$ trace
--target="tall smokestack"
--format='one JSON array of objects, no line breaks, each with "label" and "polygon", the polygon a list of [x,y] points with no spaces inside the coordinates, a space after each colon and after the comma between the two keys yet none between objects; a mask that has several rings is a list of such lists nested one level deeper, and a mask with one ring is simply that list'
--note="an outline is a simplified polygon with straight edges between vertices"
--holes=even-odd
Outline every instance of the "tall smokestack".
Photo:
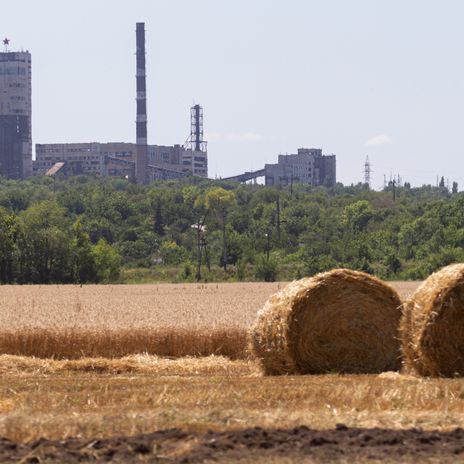
[{"label": "tall smokestack", "polygon": [[146,69],[145,46],[145,23],[136,23],[136,100],[137,104],[136,127],[136,142],[137,146],[136,167],[136,179],[138,184],[144,184],[148,182],[147,168],[148,164],[147,131],[147,116],[146,93]]}]

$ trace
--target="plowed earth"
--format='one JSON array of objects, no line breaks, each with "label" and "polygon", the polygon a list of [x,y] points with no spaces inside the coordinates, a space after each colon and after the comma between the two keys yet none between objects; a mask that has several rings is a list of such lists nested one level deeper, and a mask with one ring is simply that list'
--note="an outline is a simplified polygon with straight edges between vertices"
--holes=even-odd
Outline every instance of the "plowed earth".
[{"label": "plowed earth", "polygon": [[188,433],[178,429],[173,429],[129,437],[125,436],[105,439],[70,439],[59,441],[39,440],[24,445],[0,438],[0,463],[20,462],[24,463],[61,462],[71,463],[84,462],[140,462],[193,463],[243,460],[247,462],[276,462],[281,458],[287,462],[332,462],[336,461],[353,462],[383,461],[388,462],[462,462],[464,458],[464,429],[456,429],[450,432],[424,431],[417,429],[400,430],[349,428],[341,424],[334,429],[322,431],[312,430],[304,426],[288,429],[268,429],[256,428],[222,432],[209,432],[202,434]]}]

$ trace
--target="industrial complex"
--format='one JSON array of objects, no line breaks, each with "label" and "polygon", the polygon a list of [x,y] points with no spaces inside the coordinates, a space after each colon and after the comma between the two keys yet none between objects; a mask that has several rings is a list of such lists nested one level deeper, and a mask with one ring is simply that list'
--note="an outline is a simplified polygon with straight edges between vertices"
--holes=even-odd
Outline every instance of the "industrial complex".
[{"label": "industrial complex", "polygon": [[[73,175],[90,174],[98,176],[104,176],[130,178],[136,178],[139,183],[147,183],[156,180],[184,178],[188,174],[206,178],[208,174],[208,164],[206,142],[199,142],[197,137],[198,127],[196,114],[202,115],[202,108],[196,104],[192,109],[192,134],[185,144],[181,145],[168,146],[152,145],[120,142],[96,143],[36,144],[36,159],[34,163],[34,173],[54,175],[59,172],[66,176]],[[61,163],[59,169],[54,165]]]},{"label": "industrial complex", "polygon": [[[190,134],[185,143],[171,146],[148,145],[147,115],[145,23],[136,23],[136,143],[118,142],[101,143],[97,142],[59,144],[55,143],[36,144],[34,161],[32,157],[31,114],[32,101],[31,90],[31,54],[27,51],[9,52],[9,39],[3,40],[5,49],[0,55],[0,176],[13,179],[27,178],[33,174],[55,176],[89,175],[133,179],[143,185],[157,180],[178,179],[190,175],[208,178],[208,152],[203,129],[203,107],[197,104],[190,109]],[[262,169],[226,178],[232,181],[244,182],[263,177],[267,186],[283,186],[299,182],[316,186],[333,186],[336,182],[336,155],[323,155],[322,150],[301,148],[296,154],[279,155],[277,164],[268,164]]]},{"label": "industrial complex", "polygon": [[203,121],[203,108],[199,105],[193,105],[190,116],[191,124],[190,136],[184,144],[171,146],[148,145],[147,128],[147,110],[145,31],[144,23],[136,23],[136,143],[113,142],[101,143],[37,144],[33,173],[55,175],[60,173],[65,176],[84,174],[115,177],[132,178],[142,185],[156,180],[181,178],[189,174],[206,178],[208,173],[207,144],[204,140]]},{"label": "industrial complex", "polygon": [[323,155],[321,149],[315,149],[299,148],[297,154],[283,155],[278,155],[278,163],[274,164],[265,164],[265,168],[257,171],[248,172],[235,176],[229,177],[223,180],[228,180],[240,182],[245,182],[254,179],[264,177],[266,186],[286,186],[295,183],[303,183],[314,186],[323,186],[330,187],[335,185],[336,181],[336,155]]}]

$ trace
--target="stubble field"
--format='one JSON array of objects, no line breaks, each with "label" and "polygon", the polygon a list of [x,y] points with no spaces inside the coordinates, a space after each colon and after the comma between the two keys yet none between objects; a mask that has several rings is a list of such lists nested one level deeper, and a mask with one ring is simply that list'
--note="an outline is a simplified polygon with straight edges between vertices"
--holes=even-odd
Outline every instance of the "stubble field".
[{"label": "stubble field", "polygon": [[[260,308],[269,296],[285,284],[153,285],[129,286],[6,286],[0,288],[0,436],[0,462],[92,462],[110,460],[124,462],[203,462],[214,459],[251,462],[312,462],[351,461],[414,462],[417,458],[429,462],[459,462],[464,459],[463,432],[454,428],[464,426],[464,383],[457,379],[423,379],[394,373],[358,376],[341,375],[264,377],[247,348],[247,332]],[[394,283],[404,298],[417,287],[417,283]]]}]

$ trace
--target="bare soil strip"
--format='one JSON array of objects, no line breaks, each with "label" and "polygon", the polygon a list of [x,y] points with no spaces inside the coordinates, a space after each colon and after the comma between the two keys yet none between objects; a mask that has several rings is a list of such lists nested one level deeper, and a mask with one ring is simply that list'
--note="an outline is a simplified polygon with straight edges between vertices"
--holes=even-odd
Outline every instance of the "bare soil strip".
[{"label": "bare soil strip", "polygon": [[179,429],[165,430],[143,435],[117,437],[105,439],[70,439],[58,441],[39,440],[26,444],[19,444],[0,438],[0,462],[6,463],[21,462],[127,462],[148,462],[195,463],[216,461],[257,460],[264,457],[269,462],[276,462],[280,457],[289,462],[313,461],[318,462],[328,462],[352,460],[356,462],[381,461],[413,462],[418,459],[431,462],[436,458],[443,462],[447,461],[454,462],[464,459],[464,429],[456,429],[450,432],[424,431],[417,429],[402,430],[350,428],[340,424],[335,429],[322,431],[310,429],[304,426],[287,429],[267,429],[257,428],[220,432],[210,431],[204,434],[187,433]]}]

